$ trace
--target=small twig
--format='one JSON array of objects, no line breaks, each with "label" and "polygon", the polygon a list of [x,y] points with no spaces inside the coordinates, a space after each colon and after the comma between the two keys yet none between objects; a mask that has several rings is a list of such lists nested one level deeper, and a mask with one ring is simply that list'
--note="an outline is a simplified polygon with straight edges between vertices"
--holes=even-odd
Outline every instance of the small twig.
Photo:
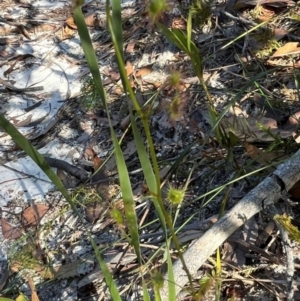
[{"label": "small twig", "polygon": [[87,180],[89,178],[88,173],[84,170],[78,167],[72,165],[65,161],[58,159],[48,157],[44,157],[46,162],[52,167],[58,168],[70,174],[79,179],[83,182]]},{"label": "small twig", "polygon": [[236,239],[232,237],[228,237],[227,241],[234,242],[253,251],[258,253],[262,256],[267,259],[271,262],[279,265],[283,263],[277,258],[273,255],[268,253],[264,250],[258,247],[240,239]]}]

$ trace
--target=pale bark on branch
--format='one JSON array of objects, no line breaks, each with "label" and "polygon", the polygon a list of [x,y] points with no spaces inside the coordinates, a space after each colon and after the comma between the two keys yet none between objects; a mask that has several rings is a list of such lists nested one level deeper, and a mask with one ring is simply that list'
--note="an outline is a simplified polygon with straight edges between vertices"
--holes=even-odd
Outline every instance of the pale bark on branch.
[{"label": "pale bark on branch", "polygon": [[[288,160],[277,167],[276,171],[264,180],[235,205],[232,209],[210,228],[205,234],[195,241],[183,255],[184,260],[188,270],[192,277],[195,276],[197,271],[204,263],[226,239],[248,220],[257,213],[269,206],[277,202],[281,197],[283,192],[289,190],[296,182],[300,180],[300,150]],[[188,282],[187,274],[183,268],[182,262],[178,259],[173,265],[176,288],[176,296],[180,291]],[[160,291],[162,301],[168,300],[168,275],[164,275],[165,282],[163,287]]]}]

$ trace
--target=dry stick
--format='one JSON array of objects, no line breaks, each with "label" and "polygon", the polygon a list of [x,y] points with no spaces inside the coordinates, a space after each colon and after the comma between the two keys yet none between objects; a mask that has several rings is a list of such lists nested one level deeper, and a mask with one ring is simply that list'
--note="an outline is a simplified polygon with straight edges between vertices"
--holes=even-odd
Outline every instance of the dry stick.
[{"label": "dry stick", "polygon": [[[197,271],[203,264],[228,237],[253,216],[270,205],[272,205],[281,198],[283,191],[288,191],[296,182],[300,180],[300,150],[284,163],[278,166],[277,170],[262,182],[250,192],[225,215],[215,224],[201,237],[194,242],[187,251],[183,254],[183,258],[191,276],[196,275]],[[177,296],[180,291],[188,282],[187,274],[184,270],[181,261],[177,260],[173,265],[176,294]],[[166,273],[164,277],[166,280],[163,287],[160,291],[162,301],[168,301],[168,277]]]}]

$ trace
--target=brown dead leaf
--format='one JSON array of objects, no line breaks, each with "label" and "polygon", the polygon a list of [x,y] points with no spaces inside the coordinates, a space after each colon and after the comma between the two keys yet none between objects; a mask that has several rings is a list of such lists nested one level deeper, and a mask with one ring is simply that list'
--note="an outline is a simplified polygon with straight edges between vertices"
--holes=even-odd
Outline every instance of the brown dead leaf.
[{"label": "brown dead leaf", "polygon": [[117,87],[114,89],[114,93],[118,95],[122,95],[123,93],[123,89],[121,87]]},{"label": "brown dead leaf", "polygon": [[[95,13],[89,13],[84,17],[85,23],[88,27],[94,27],[98,26],[100,22],[99,21]],[[74,16],[71,16],[65,21],[66,25],[72,29],[77,29],[77,26],[73,17]]]},{"label": "brown dead leaf", "polygon": [[75,32],[76,31],[71,28],[67,26],[66,25],[63,29],[61,36],[61,40],[69,39],[73,37],[75,33]]},{"label": "brown dead leaf", "polygon": [[109,77],[112,81],[117,82],[120,78],[120,73],[110,68],[107,68],[103,70],[103,74],[104,74]]},{"label": "brown dead leaf", "polygon": [[24,222],[27,227],[31,226],[35,226],[38,225],[41,220],[46,213],[49,209],[49,207],[45,205],[41,204],[33,204],[33,205],[25,209],[22,214],[22,218],[24,219]]},{"label": "brown dead leaf", "polygon": [[148,64],[150,65],[144,66],[140,68],[135,72],[135,76],[138,77],[142,77],[146,75],[147,75],[152,72],[152,68],[153,64]]},{"label": "brown dead leaf", "polygon": [[143,83],[147,85],[145,86],[149,89],[157,89],[163,84],[160,82],[154,82],[156,81],[147,80],[143,79]]},{"label": "brown dead leaf", "polygon": [[75,21],[73,17],[74,16],[70,16],[65,22],[67,26],[71,28],[72,29],[77,29],[77,24],[76,26]]},{"label": "brown dead leaf", "polygon": [[99,19],[98,21],[97,17],[95,13],[90,13],[88,14],[84,17],[85,23],[88,27],[95,27],[99,25]]},{"label": "brown dead leaf", "polygon": [[126,47],[126,50],[124,50],[128,53],[133,53],[134,51],[135,44],[136,44],[134,39],[131,39],[128,43]]},{"label": "brown dead leaf", "polygon": [[128,59],[126,62],[126,68],[125,66],[126,70],[127,76],[130,76],[132,74],[134,69],[130,61]]},{"label": "brown dead leaf", "polygon": [[[264,166],[268,165],[273,162],[271,161],[278,157],[278,156],[279,155],[274,152],[275,153],[267,153],[253,145],[248,143],[249,142],[245,142],[244,145],[245,148],[248,154],[253,160]],[[270,167],[269,166],[268,171],[271,172],[275,170],[275,167]]]},{"label": "brown dead leaf", "polygon": [[38,301],[40,300],[37,294],[34,283],[30,276],[28,274],[27,276],[27,280],[30,287],[31,293],[31,301]]},{"label": "brown dead leaf", "polygon": [[300,61],[287,62],[287,63],[285,62],[283,63],[277,60],[267,60],[267,63],[271,66],[289,67],[294,68],[300,68]]},{"label": "brown dead leaf", "polygon": [[4,238],[12,240],[20,238],[23,234],[23,229],[19,227],[11,225],[5,218],[1,218],[2,233],[4,237]]},{"label": "brown dead leaf", "polygon": [[274,57],[279,57],[292,54],[296,54],[300,53],[300,46],[299,42],[288,42],[283,46],[276,50],[276,52],[270,57],[276,58]]},{"label": "brown dead leaf", "polygon": [[280,40],[285,37],[288,33],[289,32],[281,28],[275,28],[274,31],[274,36],[275,40],[279,41]]},{"label": "brown dead leaf", "polygon": [[299,110],[298,112],[297,112],[289,117],[288,120],[282,127],[285,130],[291,131],[295,131],[299,128],[300,112]]}]

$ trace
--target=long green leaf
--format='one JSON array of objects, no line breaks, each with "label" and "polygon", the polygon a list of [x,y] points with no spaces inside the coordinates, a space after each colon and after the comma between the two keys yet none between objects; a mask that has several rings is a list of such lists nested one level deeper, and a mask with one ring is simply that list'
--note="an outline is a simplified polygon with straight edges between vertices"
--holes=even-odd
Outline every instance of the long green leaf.
[{"label": "long green leaf", "polygon": [[104,91],[101,78],[97,59],[92,43],[82,12],[80,7],[76,7],[74,10],[74,18],[76,22],[81,43],[89,69],[90,69],[94,82],[95,86],[96,86],[102,101],[104,107],[107,109],[105,90]]},{"label": "long green leaf", "polygon": [[168,247],[166,249],[167,254],[168,270],[168,295],[169,301],[177,300],[176,299],[176,291],[175,287],[176,283],[175,282],[174,275],[173,266],[169,249],[170,245],[170,243],[168,243]]},{"label": "long green leaf", "polygon": [[138,226],[136,213],[135,210],[135,204],[130,181],[129,175],[124,157],[120,147],[115,133],[112,133],[112,136],[115,150],[118,172],[120,176],[120,184],[124,206],[125,214],[131,236],[131,244],[134,246],[137,257],[139,264],[142,264],[140,247],[139,240]]},{"label": "long green leaf", "polygon": [[159,205],[155,200],[160,192],[160,191],[157,190],[157,184],[155,175],[150,161],[149,156],[145,148],[143,141],[137,128],[136,122],[131,112],[130,116],[131,118],[132,128],[136,144],[138,154],[139,158],[146,181],[148,187],[150,191],[153,196],[154,202],[153,202],[164,230],[166,230],[164,215],[162,211],[162,209]]}]

